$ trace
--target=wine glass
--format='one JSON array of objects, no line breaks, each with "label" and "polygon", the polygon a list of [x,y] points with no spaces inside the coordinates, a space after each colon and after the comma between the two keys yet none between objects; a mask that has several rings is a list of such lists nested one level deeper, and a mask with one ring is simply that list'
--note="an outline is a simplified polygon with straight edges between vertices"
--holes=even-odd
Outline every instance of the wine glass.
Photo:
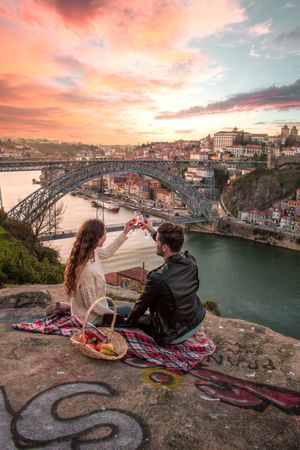
[{"label": "wine glass", "polygon": [[142,213],[139,217],[139,226],[142,231],[144,231],[144,239],[147,239],[149,237],[147,231],[146,226],[147,220],[146,218]]},{"label": "wine glass", "polygon": [[134,225],[134,228],[129,232],[133,235],[137,234],[136,233],[136,227],[138,223],[138,216],[137,211],[134,211],[133,216],[133,217],[130,222]]}]

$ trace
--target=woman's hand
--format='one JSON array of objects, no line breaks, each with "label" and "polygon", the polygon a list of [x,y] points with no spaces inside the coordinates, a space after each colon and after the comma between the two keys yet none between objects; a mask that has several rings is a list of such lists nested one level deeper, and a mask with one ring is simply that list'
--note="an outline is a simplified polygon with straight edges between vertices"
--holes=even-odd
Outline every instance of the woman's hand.
[{"label": "woman's hand", "polygon": [[52,304],[47,307],[46,311],[46,315],[48,316],[60,313],[66,312],[71,310],[71,308],[70,303],[57,301],[55,304]]},{"label": "woman's hand", "polygon": [[129,221],[125,224],[123,232],[127,235],[129,231],[133,230],[136,224],[135,223],[133,220],[131,220]]}]

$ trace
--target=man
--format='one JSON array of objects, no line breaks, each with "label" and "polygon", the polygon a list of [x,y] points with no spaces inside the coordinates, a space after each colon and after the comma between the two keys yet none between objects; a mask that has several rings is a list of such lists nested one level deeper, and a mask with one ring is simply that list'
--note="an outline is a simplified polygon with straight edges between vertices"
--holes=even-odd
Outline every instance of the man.
[{"label": "man", "polygon": [[[187,251],[180,253],[184,240],[183,228],[171,222],[164,222],[158,228],[156,233],[151,223],[148,219],[146,226],[156,242],[156,253],[164,258],[164,264],[148,273],[144,290],[126,321],[126,325],[139,328],[149,334],[160,344],[178,344],[183,342],[198,331],[205,316],[205,310],[201,305],[197,292],[199,285],[197,262]],[[143,315],[149,307],[150,315]]]}]

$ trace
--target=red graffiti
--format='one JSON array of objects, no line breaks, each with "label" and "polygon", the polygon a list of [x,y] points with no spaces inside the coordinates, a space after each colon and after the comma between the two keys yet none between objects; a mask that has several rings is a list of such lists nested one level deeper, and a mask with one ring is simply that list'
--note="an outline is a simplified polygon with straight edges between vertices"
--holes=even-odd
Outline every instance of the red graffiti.
[{"label": "red graffiti", "polygon": [[270,404],[290,414],[300,415],[300,393],[286,389],[264,384],[260,384],[243,380],[230,376],[222,374],[212,370],[197,368],[190,373],[201,380],[196,382],[197,388],[211,397],[220,399],[222,401],[237,406],[245,408],[250,408],[262,411]]}]

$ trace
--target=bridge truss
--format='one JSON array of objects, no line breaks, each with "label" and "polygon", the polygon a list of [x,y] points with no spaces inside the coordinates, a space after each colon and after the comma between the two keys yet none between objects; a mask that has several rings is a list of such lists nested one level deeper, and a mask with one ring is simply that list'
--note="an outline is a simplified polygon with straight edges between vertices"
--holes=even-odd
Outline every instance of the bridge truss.
[{"label": "bridge truss", "polygon": [[[27,159],[13,160],[9,159],[7,160],[0,160],[0,172],[28,171],[48,169],[75,170],[99,163],[105,162],[108,163],[113,163],[121,160],[84,160],[80,161],[72,160],[37,160]],[[159,165],[167,167],[175,167],[179,168],[192,167],[196,167],[221,168],[225,169],[231,167],[243,169],[251,169],[267,167],[267,163],[264,161],[246,161],[235,159],[221,161],[207,160],[165,160],[161,159],[149,160],[134,159],[126,161],[134,163],[138,161],[142,163],[154,165]]]},{"label": "bridge truss", "polygon": [[[33,224],[48,210],[53,207],[58,200],[84,183],[95,178],[112,173],[136,173],[154,178],[167,188],[177,193],[188,207],[194,216],[200,216],[209,221],[211,220],[211,206],[212,194],[205,188],[200,192],[194,187],[179,176],[175,175],[162,166],[144,161],[134,160],[126,161],[118,160],[107,162],[99,162],[68,173],[59,177],[40,188],[22,201],[8,212],[8,216],[14,219],[23,221]],[[213,177],[213,170],[211,174]]]}]

